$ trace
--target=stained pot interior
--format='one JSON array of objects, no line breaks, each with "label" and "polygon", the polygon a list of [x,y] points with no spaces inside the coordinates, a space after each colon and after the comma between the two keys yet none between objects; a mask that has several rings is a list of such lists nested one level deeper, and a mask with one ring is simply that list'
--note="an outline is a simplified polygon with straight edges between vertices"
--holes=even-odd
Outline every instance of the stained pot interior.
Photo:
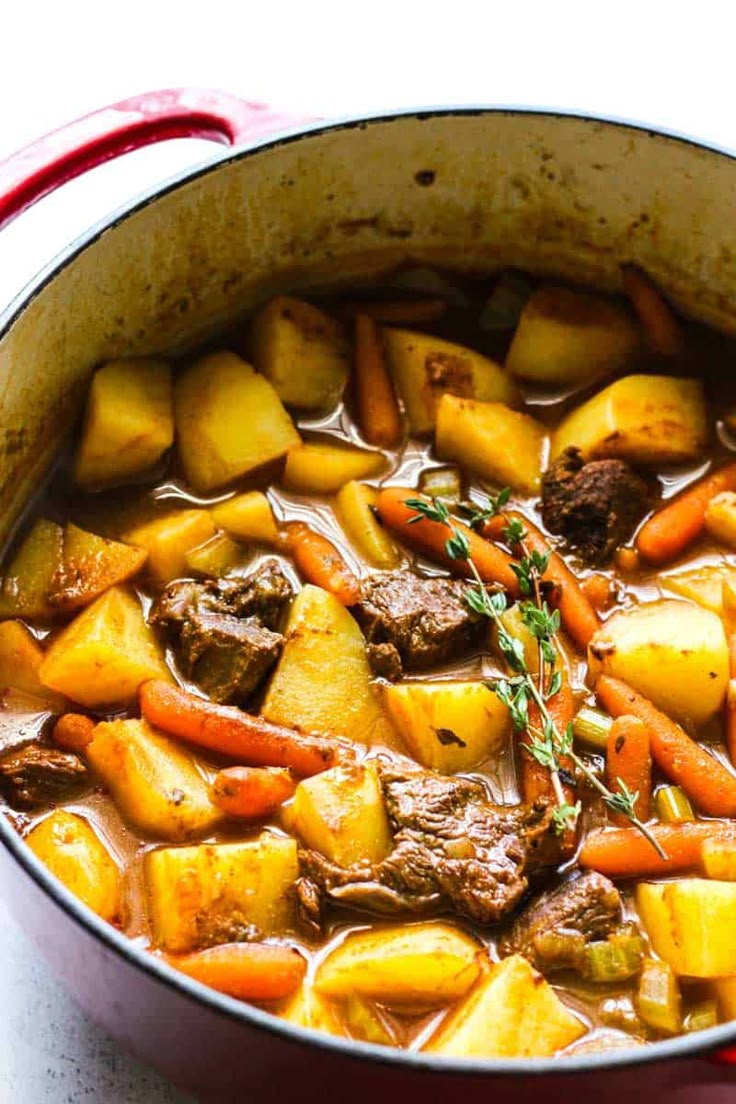
[{"label": "stained pot interior", "polygon": [[682,141],[625,126],[556,115],[488,111],[413,115],[337,127],[232,157],[146,203],[97,236],[46,282],[7,326],[0,340],[0,540],[4,537],[74,421],[91,371],[99,361],[114,356],[159,353],[197,343],[278,289],[323,286],[377,273],[406,260],[434,262],[460,269],[489,272],[511,265],[609,289],[618,288],[620,261],[641,263],[687,315],[736,333],[736,167],[728,156]]}]

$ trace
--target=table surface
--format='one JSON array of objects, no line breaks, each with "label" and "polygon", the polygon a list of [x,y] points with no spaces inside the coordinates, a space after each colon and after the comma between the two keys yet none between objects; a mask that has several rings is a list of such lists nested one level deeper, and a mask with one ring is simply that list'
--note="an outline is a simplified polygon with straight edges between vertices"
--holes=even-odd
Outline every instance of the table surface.
[{"label": "table surface", "polygon": [[[700,0],[697,22],[686,5],[681,10],[623,0],[614,9],[591,6],[588,0],[528,1],[523,6],[454,2],[449,23],[444,9],[412,1],[375,0],[359,21],[348,4],[313,0],[307,5],[291,0],[249,11],[246,4],[209,0],[204,23],[200,7],[130,0],[118,7],[76,0],[54,5],[42,2],[11,5],[3,13],[3,61],[0,71],[0,158],[39,135],[98,106],[149,89],[179,86],[219,87],[280,106],[322,116],[377,111],[403,105],[465,103],[542,105],[633,119],[697,136],[736,149],[736,114],[732,109],[732,37],[722,20],[727,7],[718,0]],[[187,1099],[129,1058],[81,1014],[43,966],[0,902],[0,1104],[40,1104],[92,1100],[96,1103],[171,1104]],[[106,166],[42,203],[3,232],[0,242],[0,310],[45,262],[78,233],[141,189],[210,154],[206,143],[177,141]]]}]

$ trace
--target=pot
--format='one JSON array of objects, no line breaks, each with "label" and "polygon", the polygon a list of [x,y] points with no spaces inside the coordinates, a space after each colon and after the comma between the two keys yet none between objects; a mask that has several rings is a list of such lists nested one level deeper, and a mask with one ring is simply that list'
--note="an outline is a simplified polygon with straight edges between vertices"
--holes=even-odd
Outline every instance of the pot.
[{"label": "pot", "polygon": [[[172,136],[212,137],[238,147],[135,201],[72,245],[23,292],[0,320],[0,539],[7,537],[78,415],[92,369],[103,359],[164,353],[202,341],[277,290],[307,291],[377,274],[407,260],[483,272],[514,266],[616,291],[621,261],[640,263],[685,314],[736,334],[736,165],[731,155],[677,136],[618,122],[536,111],[485,108],[424,110],[328,124],[300,122],[222,94],[187,90],[153,93],[112,106],[49,136],[0,165],[0,226],[64,181],[119,153]],[[700,1102],[736,1084],[736,1023],[642,1048],[559,1060],[450,1061],[312,1034],[209,990],[166,967],[95,916],[47,872],[4,818],[0,818],[0,881],[5,898],[21,925],[84,1009],[135,1055],[202,1099],[306,1101],[350,1097],[352,1101],[442,1099],[523,1101],[541,1092],[549,1102],[594,1094],[602,1104],[629,1094]]]}]

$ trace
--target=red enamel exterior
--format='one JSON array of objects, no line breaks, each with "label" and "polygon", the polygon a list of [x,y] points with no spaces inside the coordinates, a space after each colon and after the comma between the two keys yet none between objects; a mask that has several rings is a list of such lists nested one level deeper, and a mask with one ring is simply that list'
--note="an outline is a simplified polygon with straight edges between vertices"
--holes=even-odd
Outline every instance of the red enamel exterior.
[{"label": "red enamel exterior", "polygon": [[[139,1059],[151,1065],[202,1100],[300,1101],[350,1100],[354,1104],[378,1100],[412,1102],[461,1098],[464,1104],[487,1104],[495,1100],[516,1104],[544,1097],[546,1104],[596,1098],[596,1104],[618,1104],[627,1097],[685,1104],[725,1104],[736,1095],[736,1046],[703,1055],[703,1039],[691,1038],[691,1057],[671,1057],[669,1043],[646,1053],[634,1051],[567,1062],[478,1063],[464,1067],[416,1055],[410,1057],[361,1044],[332,1040],[283,1025],[261,1013],[209,992],[142,954],[86,910],[40,866],[0,816],[0,891],[17,920],[84,1010]],[[246,143],[309,121],[303,116],[284,114],[216,90],[170,89],[137,96],[94,112],[48,135],[0,163],[0,228],[55,188],[103,162],[143,146],[176,137],[208,138],[226,144]]]}]

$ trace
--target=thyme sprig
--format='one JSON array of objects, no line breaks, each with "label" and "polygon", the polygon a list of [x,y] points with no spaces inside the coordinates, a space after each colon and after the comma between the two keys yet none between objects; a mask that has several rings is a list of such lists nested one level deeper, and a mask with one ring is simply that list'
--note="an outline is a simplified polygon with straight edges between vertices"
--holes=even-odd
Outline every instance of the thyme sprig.
[{"label": "thyme sprig", "polygon": [[[488,685],[508,709],[515,731],[526,733],[527,740],[522,746],[533,759],[548,771],[556,802],[553,817],[554,828],[560,833],[576,826],[581,812],[581,802],[569,803],[563,789],[563,779],[570,780],[565,762],[572,764],[600,795],[609,810],[624,815],[647,839],[661,857],[667,858],[661,847],[647,827],[636,815],[637,792],[632,793],[621,778],[617,779],[618,791],[612,792],[574,751],[572,723],[561,732],[547,705],[562,689],[563,676],[557,665],[559,653],[555,638],[560,626],[560,610],[551,610],[542,596],[541,580],[549,564],[549,554],[527,549],[524,543],[525,533],[522,520],[503,514],[511,493],[507,487],[481,507],[474,504],[462,506],[461,511],[471,529],[478,531],[491,519],[500,515],[503,519],[502,539],[521,556],[513,565],[523,600],[518,603],[522,622],[537,642],[539,653],[539,673],[536,681],[528,667],[523,642],[508,630],[502,618],[508,607],[505,594],[500,590],[492,591],[483,581],[473,560],[467,534],[454,526],[447,504],[441,499],[406,498],[405,503],[414,513],[408,524],[418,523],[425,519],[444,524],[449,532],[444,551],[450,559],[467,563],[472,580],[467,589],[466,602],[470,609],[494,622],[499,647],[510,673]],[[532,723],[529,708],[531,702],[535,705],[540,721]]]}]

